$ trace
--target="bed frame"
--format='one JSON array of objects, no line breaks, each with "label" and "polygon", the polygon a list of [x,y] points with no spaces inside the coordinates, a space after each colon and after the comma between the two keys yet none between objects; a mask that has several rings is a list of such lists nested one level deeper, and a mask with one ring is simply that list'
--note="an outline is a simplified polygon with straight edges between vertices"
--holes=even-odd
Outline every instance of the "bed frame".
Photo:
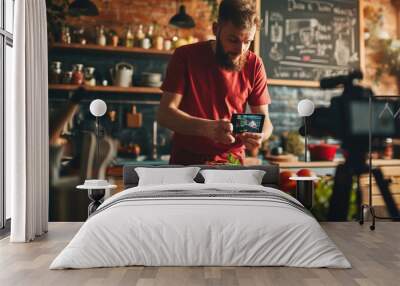
[{"label": "bed frame", "polygon": [[[249,170],[251,169],[262,170],[266,172],[264,176],[262,181],[262,185],[268,187],[279,188],[279,165],[264,165],[244,166],[222,165],[190,165],[192,166],[196,166],[202,169],[209,169],[232,170]],[[169,168],[173,168],[186,167],[182,165],[132,165],[125,165],[123,169],[123,177],[124,189],[134,187],[138,185],[139,178],[134,168],[141,167],[148,167]],[[204,179],[200,173],[196,176],[195,181],[199,183],[203,183]]]}]

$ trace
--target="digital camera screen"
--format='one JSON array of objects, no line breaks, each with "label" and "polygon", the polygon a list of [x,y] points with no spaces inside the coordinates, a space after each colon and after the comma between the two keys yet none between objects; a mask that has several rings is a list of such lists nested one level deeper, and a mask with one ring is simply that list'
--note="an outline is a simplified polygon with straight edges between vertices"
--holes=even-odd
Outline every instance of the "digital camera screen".
[{"label": "digital camera screen", "polygon": [[[392,102],[373,100],[371,109],[372,113],[371,127],[372,135],[380,137],[398,137],[399,129],[400,111],[398,103]],[[367,136],[369,133],[369,101],[355,101],[350,101],[350,134],[357,136]]]},{"label": "digital camera screen", "polygon": [[265,115],[261,114],[233,114],[232,118],[233,130],[234,133],[240,133],[247,132],[256,133],[260,133],[262,132]]}]

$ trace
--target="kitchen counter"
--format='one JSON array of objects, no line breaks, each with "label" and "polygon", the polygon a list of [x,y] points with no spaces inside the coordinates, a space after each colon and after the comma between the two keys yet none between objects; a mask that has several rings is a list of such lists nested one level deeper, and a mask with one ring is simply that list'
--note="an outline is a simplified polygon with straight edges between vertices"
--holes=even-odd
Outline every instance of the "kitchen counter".
[{"label": "kitchen counter", "polygon": [[[333,161],[318,161],[304,162],[300,161],[294,162],[287,162],[275,163],[281,167],[279,168],[324,168],[335,167],[340,164],[344,162],[344,160],[335,160]],[[400,166],[400,159],[393,159],[389,160],[379,159],[373,159],[372,161],[372,165],[381,167],[384,166]]]},{"label": "kitchen counter", "polygon": [[113,165],[107,168],[107,176],[112,177],[122,177],[123,170],[123,166],[126,165],[149,166],[156,165],[167,165],[169,161],[161,160],[162,159],[156,160],[146,160],[140,161],[132,159],[118,158],[116,158],[113,163]]}]

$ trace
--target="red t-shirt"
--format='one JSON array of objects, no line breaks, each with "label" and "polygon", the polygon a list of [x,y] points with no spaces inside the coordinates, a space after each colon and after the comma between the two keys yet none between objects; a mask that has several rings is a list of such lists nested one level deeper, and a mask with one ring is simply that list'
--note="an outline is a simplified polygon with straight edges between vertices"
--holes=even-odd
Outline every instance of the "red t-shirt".
[{"label": "red t-shirt", "polygon": [[[180,47],[176,49],[169,63],[165,79],[161,88],[165,92],[177,93],[183,95],[179,109],[193,116],[208,119],[231,119],[233,113],[244,113],[248,102],[252,107],[271,103],[267,88],[267,81],[264,67],[261,59],[252,52],[248,52],[246,65],[238,72],[225,70],[218,65],[212,48],[211,41],[206,41]],[[172,144],[172,157],[177,156],[177,151],[182,152],[186,151],[191,155],[196,154],[207,157],[217,156],[225,158],[228,153],[232,153],[240,157],[244,156],[244,148],[243,143],[238,141],[227,145],[214,142],[206,137],[198,136],[193,136],[175,133]],[[171,158],[172,163],[186,163],[178,161]],[[202,162],[186,162],[189,164]]]}]

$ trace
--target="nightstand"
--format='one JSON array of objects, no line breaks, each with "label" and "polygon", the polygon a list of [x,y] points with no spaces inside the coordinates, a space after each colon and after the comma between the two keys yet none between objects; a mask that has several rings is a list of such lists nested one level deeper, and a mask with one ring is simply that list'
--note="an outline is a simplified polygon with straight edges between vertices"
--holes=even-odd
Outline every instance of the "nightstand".
[{"label": "nightstand", "polygon": [[118,186],[114,185],[110,185],[106,180],[85,180],[85,184],[77,186],[76,188],[81,190],[83,189],[88,191],[88,196],[91,201],[91,202],[88,207],[88,217],[103,203],[104,199],[105,191],[109,189],[114,189]]},{"label": "nightstand", "polygon": [[320,180],[319,179],[319,177],[311,176],[313,177],[300,177],[294,176],[296,177],[291,177],[288,179],[296,181],[296,196],[295,194],[296,199],[302,203],[307,209],[311,209],[313,205],[314,197],[314,181]]}]

